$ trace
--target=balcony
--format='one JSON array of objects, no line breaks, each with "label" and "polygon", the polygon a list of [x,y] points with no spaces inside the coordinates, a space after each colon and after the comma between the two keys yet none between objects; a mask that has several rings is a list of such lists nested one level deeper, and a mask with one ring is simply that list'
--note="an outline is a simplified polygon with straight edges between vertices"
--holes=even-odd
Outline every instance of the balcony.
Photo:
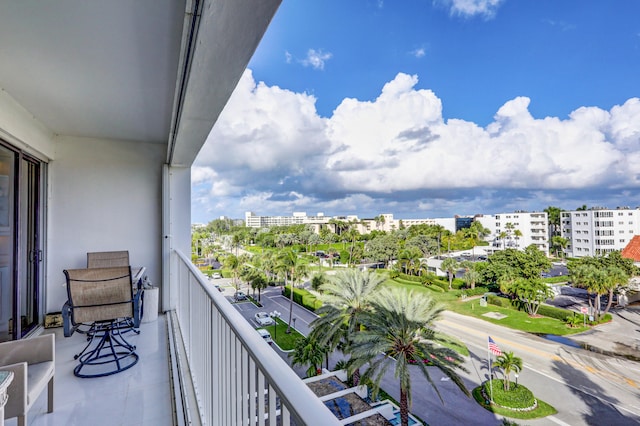
[{"label": "balcony", "polygon": [[[244,425],[339,425],[338,421],[308,387],[268,345],[218,291],[212,291],[207,281],[184,254],[174,250],[171,260],[177,271],[178,289],[176,309],[158,317],[158,321],[141,324],[141,334],[128,337],[136,347],[141,360],[132,369],[110,376],[93,379],[81,379],[74,376],[72,371],[76,364],[73,356],[85,345],[85,336],[77,333],[69,338],[63,338],[62,329],[47,330],[56,334],[55,412],[46,414],[46,396],[42,396],[29,413],[30,425],[71,424],[114,425],[152,425],[157,426],[179,424]],[[7,426],[16,425],[16,418],[6,421]]]}]

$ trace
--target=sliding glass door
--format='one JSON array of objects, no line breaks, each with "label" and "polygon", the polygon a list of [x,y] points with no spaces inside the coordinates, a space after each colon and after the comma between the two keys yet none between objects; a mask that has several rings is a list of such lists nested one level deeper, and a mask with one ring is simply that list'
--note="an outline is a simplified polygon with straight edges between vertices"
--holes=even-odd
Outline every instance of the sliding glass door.
[{"label": "sliding glass door", "polygon": [[42,270],[41,211],[41,166],[40,162],[7,145],[0,145],[0,341],[19,339],[37,326],[41,320],[40,279]]}]

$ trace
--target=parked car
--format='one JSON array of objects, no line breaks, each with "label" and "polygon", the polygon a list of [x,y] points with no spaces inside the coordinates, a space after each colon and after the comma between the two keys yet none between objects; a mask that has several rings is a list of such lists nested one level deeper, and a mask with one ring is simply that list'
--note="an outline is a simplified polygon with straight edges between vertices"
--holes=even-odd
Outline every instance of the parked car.
[{"label": "parked car", "polygon": [[270,334],[267,330],[263,329],[257,329],[257,331],[261,336],[268,344],[272,344],[273,341]]},{"label": "parked car", "polygon": [[247,300],[247,296],[244,292],[240,291],[239,291],[234,294],[234,300],[237,301]]},{"label": "parked car", "polygon": [[274,320],[265,312],[257,312],[254,316],[254,318],[258,325],[262,326],[266,326],[274,324]]},{"label": "parked car", "polygon": [[221,279],[222,277],[222,275],[218,272],[214,272],[211,277],[214,279]]}]

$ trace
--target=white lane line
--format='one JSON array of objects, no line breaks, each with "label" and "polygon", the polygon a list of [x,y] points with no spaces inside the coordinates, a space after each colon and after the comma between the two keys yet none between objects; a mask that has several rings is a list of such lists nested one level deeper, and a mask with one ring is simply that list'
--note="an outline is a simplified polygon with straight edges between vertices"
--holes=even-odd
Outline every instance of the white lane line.
[{"label": "white lane line", "polygon": [[[277,299],[284,297],[282,296],[277,296],[269,298],[276,304],[282,308],[288,310],[289,308],[289,304],[287,303],[286,305],[279,302],[280,301],[274,300]],[[308,326],[310,324],[302,318],[298,317],[296,317],[297,321],[300,321],[304,323]]]},{"label": "white lane line", "polygon": [[559,419],[554,416],[547,416],[546,418],[550,420],[559,425],[564,426],[571,426],[571,425]]}]

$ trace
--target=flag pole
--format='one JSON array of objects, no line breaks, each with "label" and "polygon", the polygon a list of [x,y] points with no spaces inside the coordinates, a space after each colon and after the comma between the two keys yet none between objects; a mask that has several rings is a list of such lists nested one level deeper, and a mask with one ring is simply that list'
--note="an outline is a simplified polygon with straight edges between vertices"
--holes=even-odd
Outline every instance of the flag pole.
[{"label": "flag pole", "polygon": [[490,402],[493,403],[492,390],[492,375],[491,358],[491,354],[490,349],[488,344],[487,348],[488,352],[488,368],[489,372],[490,392]]}]

